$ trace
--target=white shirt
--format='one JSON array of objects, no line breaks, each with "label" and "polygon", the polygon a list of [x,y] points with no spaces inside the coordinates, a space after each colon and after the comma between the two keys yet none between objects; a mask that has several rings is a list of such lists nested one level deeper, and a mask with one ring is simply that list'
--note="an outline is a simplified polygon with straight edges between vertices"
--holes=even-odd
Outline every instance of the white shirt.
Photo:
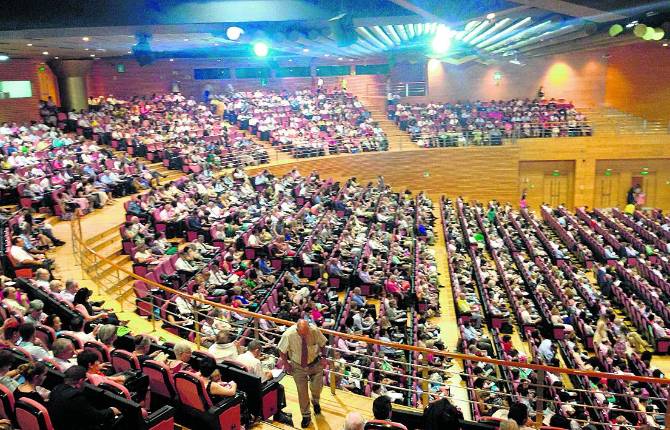
[{"label": "white shirt", "polygon": [[12,245],[10,249],[10,254],[13,259],[19,264],[29,260],[33,260],[34,259],[32,255],[26,251],[21,247],[14,245]]},{"label": "white shirt", "polygon": [[188,272],[192,272],[196,270],[189,262],[180,257],[176,260],[175,265],[175,269]]},{"label": "white shirt", "polygon": [[230,359],[236,359],[239,357],[237,347],[233,342],[226,344],[219,344],[215,343],[209,347],[208,351],[214,356],[219,363],[225,360]]},{"label": "white shirt", "polygon": [[250,350],[244,353],[239,356],[234,360],[245,366],[248,372],[260,378],[262,382],[266,382],[267,378],[263,369],[261,361],[252,354]]}]

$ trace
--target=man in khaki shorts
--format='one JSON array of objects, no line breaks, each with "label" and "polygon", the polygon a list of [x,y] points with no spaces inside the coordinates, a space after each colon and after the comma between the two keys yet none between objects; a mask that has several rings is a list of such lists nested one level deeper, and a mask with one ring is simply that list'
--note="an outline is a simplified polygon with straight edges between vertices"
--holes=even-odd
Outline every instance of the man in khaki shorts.
[{"label": "man in khaki shorts", "polygon": [[311,401],[316,415],[320,414],[320,396],[323,386],[323,371],[326,361],[324,349],[328,341],[314,325],[310,325],[307,320],[301,319],[296,324],[285,331],[278,345],[285,371],[293,376],[297,389],[302,417],[301,427],[306,429],[310,424],[311,420],[309,391],[311,391]]}]

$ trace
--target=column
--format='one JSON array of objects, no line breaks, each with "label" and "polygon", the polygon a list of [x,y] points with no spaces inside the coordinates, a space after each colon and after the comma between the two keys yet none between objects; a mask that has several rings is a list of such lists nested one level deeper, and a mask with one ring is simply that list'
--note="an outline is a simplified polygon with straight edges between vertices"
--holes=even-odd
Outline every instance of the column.
[{"label": "column", "polygon": [[595,190],[596,161],[594,157],[581,158],[581,157],[575,160],[574,201],[574,206],[577,207],[587,206],[592,208],[594,206]]},{"label": "column", "polygon": [[92,65],[93,60],[52,60],[49,65],[58,79],[60,96],[61,98],[62,106],[68,110],[79,110],[88,108],[88,99],[86,81],[86,77]]}]

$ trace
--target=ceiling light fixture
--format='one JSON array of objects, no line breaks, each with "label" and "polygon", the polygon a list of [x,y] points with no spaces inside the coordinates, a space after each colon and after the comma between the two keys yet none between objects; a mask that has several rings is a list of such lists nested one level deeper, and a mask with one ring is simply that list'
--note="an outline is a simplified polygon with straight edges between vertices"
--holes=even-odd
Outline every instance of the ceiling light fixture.
[{"label": "ceiling light fixture", "polygon": [[53,58],[58,60],[59,58],[59,56],[56,56]]},{"label": "ceiling light fixture", "polygon": [[34,45],[31,43],[27,43],[27,46],[31,47]]},{"label": "ceiling light fixture", "polygon": [[42,54],[45,55],[49,55],[49,52],[47,51],[43,51]]},{"label": "ceiling light fixture", "polygon": [[344,59],[341,57],[339,57],[338,60],[341,61]]},{"label": "ceiling light fixture", "polygon": [[431,43],[431,47],[434,53],[441,54],[445,54],[449,49],[451,45],[451,41],[452,33],[450,29],[443,25],[440,25],[437,30],[433,39]]},{"label": "ceiling light fixture", "polygon": [[90,54],[90,57],[95,57],[95,54]]},{"label": "ceiling light fixture", "polygon": [[234,26],[230,27],[226,30],[226,36],[229,40],[236,41],[237,41],[244,32],[242,28]]},{"label": "ceiling light fixture", "polygon": [[309,49],[307,48],[303,48],[303,50],[301,51],[305,52],[309,52]]},{"label": "ceiling light fixture", "polygon": [[0,61],[5,61],[9,60],[10,57],[6,54],[0,54]]},{"label": "ceiling light fixture", "polygon": [[269,46],[264,42],[256,42],[253,46],[253,50],[256,56],[260,57],[264,57],[268,55],[269,50]]},{"label": "ceiling light fixture", "polygon": [[172,58],[170,58],[169,61],[172,62],[175,60]]},{"label": "ceiling light fixture", "polygon": [[189,39],[188,38],[184,38],[183,41],[189,41]]},{"label": "ceiling light fixture", "polygon": [[86,42],[87,42],[91,39],[89,37],[85,36],[81,38],[83,39],[82,40]]}]

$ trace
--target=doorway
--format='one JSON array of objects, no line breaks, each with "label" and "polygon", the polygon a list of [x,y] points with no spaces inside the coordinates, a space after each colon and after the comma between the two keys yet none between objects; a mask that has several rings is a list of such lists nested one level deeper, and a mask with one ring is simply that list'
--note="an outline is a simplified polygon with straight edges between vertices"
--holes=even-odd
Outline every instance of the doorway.
[{"label": "doorway", "polygon": [[543,201],[548,204],[554,207],[560,205],[568,203],[568,188],[569,182],[567,176],[555,176],[545,176],[544,183],[544,192]]}]

